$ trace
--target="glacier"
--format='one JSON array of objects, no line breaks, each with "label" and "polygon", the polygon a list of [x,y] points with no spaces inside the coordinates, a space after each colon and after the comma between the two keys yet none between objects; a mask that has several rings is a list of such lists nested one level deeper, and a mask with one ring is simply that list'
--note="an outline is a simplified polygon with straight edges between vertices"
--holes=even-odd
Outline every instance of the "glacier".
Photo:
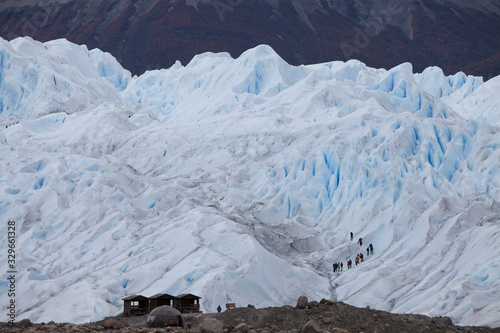
[{"label": "glacier", "polygon": [[[313,299],[332,298],[354,305],[399,313],[412,313],[451,317],[455,324],[500,327],[500,76],[489,80],[458,73],[447,77],[437,66],[415,74],[409,62],[388,70],[370,68],[356,60],[291,67],[266,44],[249,50],[235,60],[226,53],[203,53],[190,62],[132,77],[110,54],[61,40],[40,43],[28,37],[0,42],[0,205],[2,253],[7,253],[7,220],[16,221],[17,319],[28,318],[35,322],[70,321],[78,324],[121,313],[123,296],[191,293],[201,296],[201,310],[211,313],[230,296],[237,306],[254,305],[258,307],[294,304],[301,294]],[[333,274],[332,263],[352,259],[372,242],[375,249],[359,266]],[[7,304],[8,279],[0,280],[3,304]],[[0,262],[1,272],[9,271],[6,259]],[[0,316],[7,317],[7,307],[1,307]],[[365,242],[362,248],[355,241],[361,236]]]}]

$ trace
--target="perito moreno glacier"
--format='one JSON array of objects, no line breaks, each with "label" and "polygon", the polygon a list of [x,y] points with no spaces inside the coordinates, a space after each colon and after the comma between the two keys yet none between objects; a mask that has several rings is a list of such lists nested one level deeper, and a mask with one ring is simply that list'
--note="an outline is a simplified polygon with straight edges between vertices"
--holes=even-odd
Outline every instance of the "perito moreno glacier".
[{"label": "perito moreno glacier", "polygon": [[[259,46],[234,59],[225,53],[203,53],[190,62],[132,77],[110,54],[61,40],[40,43],[27,37],[8,42],[0,38],[0,167],[1,273],[7,275],[7,221],[15,222],[16,319],[86,322],[121,313],[123,296],[191,293],[201,296],[201,310],[211,313],[230,296],[237,306],[251,304],[260,307],[294,304],[301,294],[313,299],[332,298],[352,305],[394,312],[449,316],[455,324],[500,326],[500,76],[487,81],[460,73],[447,77],[437,66],[415,74],[409,62],[388,70],[370,68],[358,61],[334,62],[294,67],[284,62],[269,46]],[[9,280],[3,277],[1,317],[7,322]],[[364,261],[348,270],[345,263],[364,252]],[[344,262],[343,272],[333,274],[332,263]],[[373,243],[374,254],[366,257],[366,246]],[[363,247],[355,242],[362,237]]]}]

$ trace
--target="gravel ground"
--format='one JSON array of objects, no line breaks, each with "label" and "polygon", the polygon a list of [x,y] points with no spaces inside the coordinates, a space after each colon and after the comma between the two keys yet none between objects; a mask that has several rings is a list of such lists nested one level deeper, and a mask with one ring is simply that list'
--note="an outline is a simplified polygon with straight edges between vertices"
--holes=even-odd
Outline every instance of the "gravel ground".
[{"label": "gravel ground", "polygon": [[[326,332],[341,333],[351,332],[378,333],[414,333],[423,332],[427,333],[438,332],[449,333],[456,332],[473,333],[500,332],[500,328],[474,327],[461,327],[453,325],[449,318],[434,318],[421,315],[401,314],[392,314],[387,312],[355,307],[339,302],[324,300],[320,302],[309,302],[296,306],[288,306],[257,309],[252,307],[231,309],[221,313],[195,314],[184,314],[185,328],[146,328],[146,316],[126,317],[122,316],[110,317],[98,322],[77,325],[69,323],[40,323],[34,324],[27,320],[23,320],[13,325],[5,323],[0,323],[0,332],[12,333],[23,332],[97,332],[101,331],[110,332],[159,332],[206,333],[268,333],[272,332],[291,333],[322,333]],[[220,324],[214,326],[218,320]]]}]

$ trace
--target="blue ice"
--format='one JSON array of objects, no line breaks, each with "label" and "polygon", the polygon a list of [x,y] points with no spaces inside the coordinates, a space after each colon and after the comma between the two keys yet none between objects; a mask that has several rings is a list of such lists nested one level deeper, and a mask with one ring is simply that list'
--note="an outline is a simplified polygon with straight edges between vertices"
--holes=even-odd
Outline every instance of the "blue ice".
[{"label": "blue ice", "polygon": [[5,188],[5,193],[13,195],[16,195],[20,193],[22,191],[19,189],[7,188],[6,190]]},{"label": "blue ice", "polygon": [[43,187],[45,178],[43,177],[42,177],[37,180],[39,181],[36,181],[33,187],[34,190],[37,190]]}]

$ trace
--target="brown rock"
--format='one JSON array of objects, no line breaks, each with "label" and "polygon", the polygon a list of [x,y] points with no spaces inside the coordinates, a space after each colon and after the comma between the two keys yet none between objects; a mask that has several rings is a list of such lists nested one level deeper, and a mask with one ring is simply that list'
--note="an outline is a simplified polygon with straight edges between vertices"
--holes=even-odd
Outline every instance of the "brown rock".
[{"label": "brown rock", "polygon": [[319,306],[319,303],[316,301],[310,301],[312,302],[308,302],[307,305],[308,308],[315,308]]},{"label": "brown rock", "polygon": [[297,301],[297,307],[300,309],[305,309],[307,306],[308,302],[308,298],[305,296],[300,296]]},{"label": "brown rock", "polygon": [[212,318],[207,318],[205,319],[204,319],[200,326],[200,329],[201,333],[222,333],[224,329],[223,324],[222,322],[216,319]]},{"label": "brown rock", "polygon": [[314,321],[313,320],[309,320],[302,328],[301,333],[321,333],[323,332],[319,325]]},{"label": "brown rock", "polygon": [[248,325],[244,323],[241,323],[239,324],[235,327],[233,331],[236,330],[242,333],[248,333],[249,331],[249,327]]},{"label": "brown rock", "polygon": [[22,327],[24,328],[29,327],[33,325],[29,319],[24,319],[22,320],[17,323],[16,324],[17,327]]}]

